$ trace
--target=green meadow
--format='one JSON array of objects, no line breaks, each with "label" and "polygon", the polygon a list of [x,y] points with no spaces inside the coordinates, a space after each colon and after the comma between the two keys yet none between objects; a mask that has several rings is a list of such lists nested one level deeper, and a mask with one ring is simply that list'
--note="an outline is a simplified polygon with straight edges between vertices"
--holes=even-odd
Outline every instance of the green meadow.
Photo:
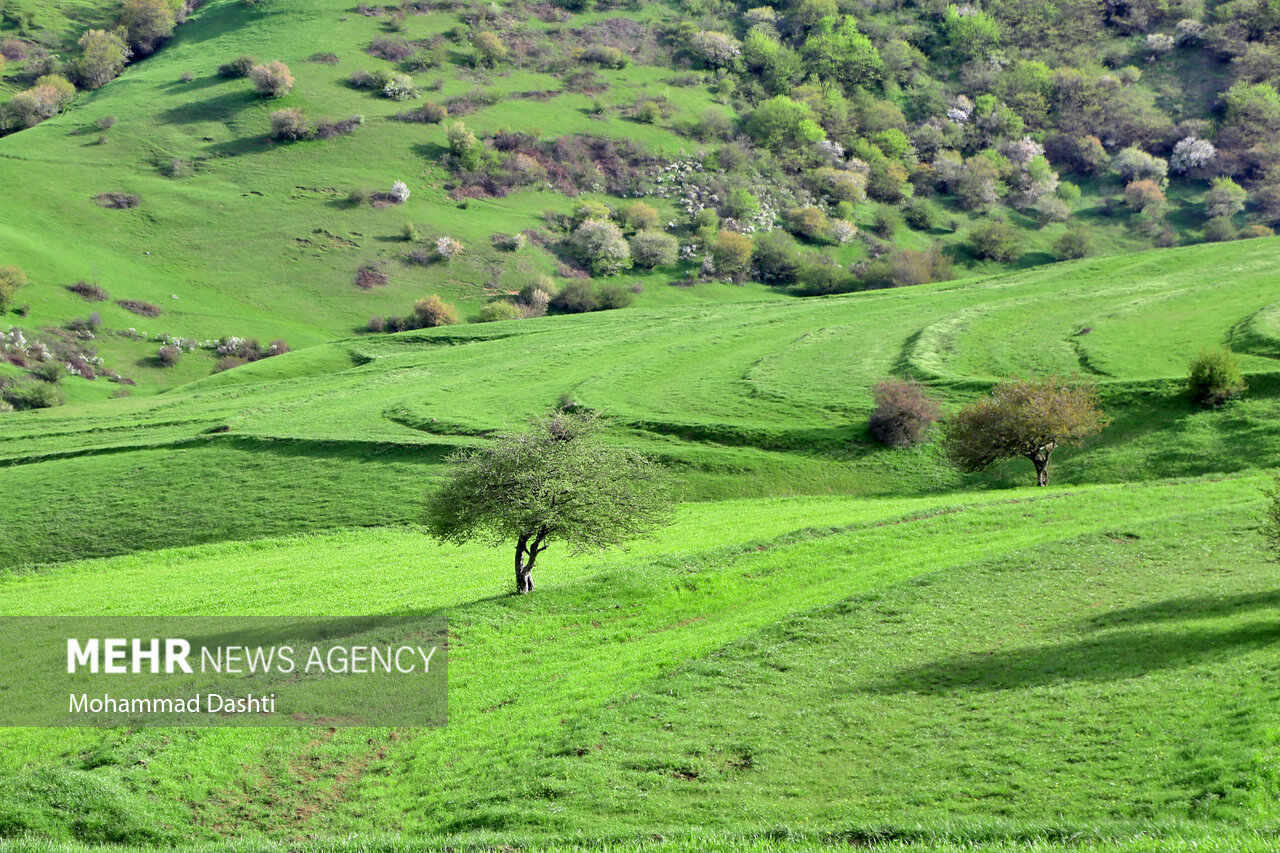
[{"label": "green meadow", "polygon": [[[450,723],[442,729],[11,729],[3,734],[0,825],[9,836],[87,843],[208,844],[234,837],[267,850],[295,839],[367,836],[369,845],[629,846],[656,835],[701,849],[751,849],[778,839],[801,849],[858,839],[934,849],[1031,849],[1070,840],[1092,849],[1266,849],[1276,816],[1275,581],[1255,527],[1276,455],[1270,240],[1060,265],[1003,277],[815,300],[613,312],[343,340],[262,361],[160,395],[73,405],[6,417],[2,606],[10,616],[187,614],[322,619],[377,617],[390,627],[442,609],[451,621]],[[673,526],[625,551],[573,556],[552,548],[534,596],[510,597],[506,550],[438,545],[417,524],[446,454],[554,404],[560,393],[613,418],[610,439],[657,455],[681,474],[686,499]],[[1008,373],[1058,370],[1093,377],[1116,423],[1092,442],[1055,457],[1055,486],[1033,490],[1027,462],[965,477],[946,467],[935,444],[898,452],[875,446],[864,429],[871,382],[906,365],[953,407]],[[1252,391],[1221,410],[1194,410],[1180,378],[1195,351],[1226,342],[1240,350]],[[1031,334],[1043,343],[1031,353],[1015,342]]]},{"label": "green meadow", "polygon": [[[399,68],[365,50],[380,36],[427,43],[484,10],[440,3],[404,18],[335,0],[210,0],[161,49],[46,122],[0,138],[0,262],[27,274],[0,326],[90,343],[114,377],[59,376],[63,406],[0,413],[0,619],[263,620],[351,637],[367,626],[396,638],[443,614],[448,618],[448,725],[436,727],[0,727],[0,852],[421,853],[428,851],[1086,851],[1090,853],[1280,849],[1280,583],[1259,528],[1280,457],[1280,237],[1151,249],[1103,175],[1085,180],[1071,210],[1091,231],[1094,256],[1057,263],[1053,246],[1070,225],[1007,210],[1023,251],[1007,264],[975,258],[964,243],[987,216],[940,199],[945,221],[884,240],[889,249],[942,247],[956,263],[950,280],[818,297],[763,283],[701,280],[696,259],[619,276],[632,306],[477,324],[481,311],[544,275],[574,281],[546,230],[583,200],[622,201],[595,191],[573,199],[548,187],[459,199],[444,125],[396,121],[403,104],[350,85],[352,71]],[[557,407],[606,416],[606,442],[656,458],[679,482],[674,523],[621,549],[577,554],[558,542],[538,561],[536,594],[512,595],[510,545],[441,545],[425,528],[426,507],[452,457]],[[655,35],[626,68],[596,67],[586,80],[527,61],[477,68],[464,41],[446,37],[441,65],[412,72],[423,98],[441,102],[479,90],[502,96],[464,116],[473,131],[630,140],[666,161],[702,155],[690,128],[708,110],[741,106],[725,76],[662,66]],[[871,438],[872,386],[889,377],[915,377],[949,416],[1010,377],[1053,375],[1093,383],[1110,426],[1053,456],[1051,486],[1039,489],[1026,459],[965,475],[948,463],[935,428],[919,446],[892,450]],[[578,11],[566,22],[521,4],[520,37],[577,50],[575,28],[669,24],[678,12],[664,3]],[[70,55],[79,32],[114,20],[101,2],[40,3],[23,43]],[[1199,408],[1187,395],[1188,362],[1209,348],[1236,355],[1249,389],[1220,408]],[[1170,100],[1181,79],[1207,112],[1225,71],[1184,57],[1150,67],[1143,82]],[[288,62],[297,84],[271,102],[216,69],[240,54]],[[268,136],[272,111],[296,107],[313,119],[364,116],[351,135],[282,144]],[[395,333],[369,332],[368,318],[402,315],[433,292],[458,307],[462,323]],[[227,335],[287,341],[293,351],[218,371],[212,342]],[[1196,237],[1205,182],[1192,174],[1170,186],[1169,221]],[[466,245],[449,263],[407,263],[405,225]],[[413,193],[401,206],[350,202],[352,190],[385,191],[401,179]],[[684,241],[695,239],[675,198],[648,198]],[[0,348],[0,384],[35,380],[21,356]],[[4,65],[0,101],[31,82],[23,59]],[[200,342],[168,368],[156,356],[163,335]],[[872,255],[871,241],[828,249],[844,268]],[[661,120],[637,121],[629,105],[660,93]],[[519,252],[496,248],[493,236],[526,232],[539,237]],[[112,210],[93,201],[109,191],[140,196],[137,207]],[[889,205],[870,200],[855,209],[864,232]],[[385,285],[355,286],[364,266],[384,271]],[[876,8],[871,29],[915,12]],[[69,286],[97,284],[109,298],[89,302]],[[149,318],[116,300],[148,302]]]}]

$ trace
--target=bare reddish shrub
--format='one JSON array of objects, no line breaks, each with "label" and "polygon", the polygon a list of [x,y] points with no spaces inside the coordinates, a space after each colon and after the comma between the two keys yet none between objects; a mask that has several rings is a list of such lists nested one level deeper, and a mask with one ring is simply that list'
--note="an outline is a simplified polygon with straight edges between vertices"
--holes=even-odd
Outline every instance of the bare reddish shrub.
[{"label": "bare reddish shrub", "polygon": [[897,379],[888,379],[877,384],[873,390],[876,406],[868,421],[873,437],[885,444],[896,447],[907,447],[921,443],[929,426],[938,420],[940,413],[937,403],[927,396],[923,388],[916,382]]}]

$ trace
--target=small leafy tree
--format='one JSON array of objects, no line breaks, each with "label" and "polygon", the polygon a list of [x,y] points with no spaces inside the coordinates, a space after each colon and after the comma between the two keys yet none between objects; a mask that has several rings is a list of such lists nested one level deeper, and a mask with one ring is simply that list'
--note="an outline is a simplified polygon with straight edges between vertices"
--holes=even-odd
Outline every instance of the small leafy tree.
[{"label": "small leafy tree", "polygon": [[406,74],[400,73],[392,76],[382,89],[382,94],[389,99],[395,101],[404,101],[413,99],[417,97],[417,91],[412,78]]},{"label": "small leafy tree", "polygon": [[78,44],[81,49],[81,54],[74,64],[76,76],[86,89],[97,89],[119,75],[132,54],[131,49],[121,37],[119,33],[94,29],[86,32],[80,37]]},{"label": "small leafy tree", "polygon": [[1088,256],[1092,249],[1092,240],[1090,232],[1085,227],[1077,227],[1064,232],[1055,242],[1053,247],[1055,252],[1063,260],[1080,259]]},{"label": "small leafy tree", "polygon": [[1011,380],[997,387],[990,396],[963,409],[946,422],[943,446],[952,463],[963,471],[977,472],[1001,461],[1021,457],[1029,459],[1036,468],[1038,486],[1047,485],[1050,457],[1057,447],[1073,445],[1102,430],[1110,422],[1099,406],[1095,389],[1091,386],[1073,383],[1056,376],[1041,380],[1027,379]]},{"label": "small leafy tree", "polygon": [[472,171],[479,168],[484,158],[485,149],[483,145],[469,128],[461,122],[455,122],[447,127],[446,134],[450,152],[463,170]]},{"label": "small leafy tree", "polygon": [[819,141],[826,137],[808,104],[796,102],[784,95],[780,95],[756,107],[745,123],[745,130],[758,144],[775,151],[790,148],[801,148]]},{"label": "small leafy tree", "polygon": [[129,42],[137,53],[144,56],[150,54],[166,39],[172,34],[177,22],[174,10],[165,0],[125,0],[120,12],[120,24],[127,31]]},{"label": "small leafy tree", "polygon": [[670,520],[672,500],[667,475],[650,459],[601,440],[602,419],[560,412],[533,421],[528,432],[506,432],[483,450],[453,456],[454,467],[444,487],[431,498],[427,514],[428,528],[441,540],[460,544],[476,538],[498,544],[514,542],[516,592],[523,594],[533,591],[532,571],[539,555],[556,539],[567,543],[573,552],[609,548],[650,533]]},{"label": "small leafy tree", "polygon": [[1208,407],[1220,406],[1244,392],[1246,385],[1238,360],[1233,353],[1218,349],[1204,351],[1194,358],[1189,367],[1188,388],[1191,397],[1197,404]]}]

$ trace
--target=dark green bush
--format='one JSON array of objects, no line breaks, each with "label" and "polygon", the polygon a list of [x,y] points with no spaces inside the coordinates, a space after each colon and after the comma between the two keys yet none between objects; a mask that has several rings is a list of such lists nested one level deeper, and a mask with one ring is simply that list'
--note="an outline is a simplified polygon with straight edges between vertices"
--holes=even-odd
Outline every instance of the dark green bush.
[{"label": "dark green bush", "polygon": [[1188,389],[1193,401],[1202,406],[1221,406],[1231,399],[1243,393],[1247,387],[1237,359],[1233,353],[1219,349],[1202,351],[1190,364],[1188,379]]}]

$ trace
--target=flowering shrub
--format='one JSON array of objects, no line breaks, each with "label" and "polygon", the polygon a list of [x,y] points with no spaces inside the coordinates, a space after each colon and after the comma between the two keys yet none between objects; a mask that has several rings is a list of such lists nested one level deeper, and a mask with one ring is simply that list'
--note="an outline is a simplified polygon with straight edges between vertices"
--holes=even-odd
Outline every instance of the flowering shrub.
[{"label": "flowering shrub", "polygon": [[448,262],[465,251],[462,243],[448,236],[439,236],[435,242],[435,249],[436,255],[441,261]]},{"label": "flowering shrub", "polygon": [[854,240],[858,233],[857,227],[850,221],[843,219],[833,219],[830,223],[829,230],[830,236],[833,241],[841,246]]},{"label": "flowering shrub", "polygon": [[417,92],[411,77],[405,74],[396,74],[386,83],[382,90],[384,96],[395,101],[406,101],[417,97]]},{"label": "flowering shrub", "polygon": [[273,61],[265,64],[254,66],[249,72],[248,76],[256,91],[264,97],[275,98],[282,97],[290,92],[294,84],[294,79],[287,65],[279,61]]},{"label": "flowering shrub", "polygon": [[587,219],[577,226],[570,239],[570,243],[576,255],[587,263],[593,273],[599,275],[613,275],[631,264],[631,253],[629,247],[617,225],[610,221],[601,219]]},{"label": "flowering shrub", "polygon": [[404,203],[409,199],[411,192],[405,183],[401,181],[394,181],[388,194],[392,200],[398,203]]},{"label": "flowering shrub", "polygon": [[1179,141],[1175,146],[1168,165],[1175,173],[1182,174],[1194,169],[1203,167],[1209,164],[1216,155],[1216,150],[1212,142],[1193,136],[1188,136]]}]

